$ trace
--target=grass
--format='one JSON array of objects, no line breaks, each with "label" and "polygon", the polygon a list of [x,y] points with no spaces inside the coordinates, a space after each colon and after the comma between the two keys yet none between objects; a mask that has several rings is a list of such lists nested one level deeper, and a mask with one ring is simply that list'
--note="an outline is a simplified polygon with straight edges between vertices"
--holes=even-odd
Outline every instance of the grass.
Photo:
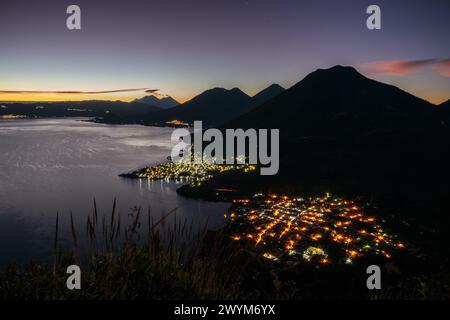
[{"label": "grass", "polygon": [[[130,214],[131,223],[123,226],[114,201],[113,208],[109,217],[105,215],[99,216],[95,202],[93,213],[87,217],[85,235],[88,245],[87,253],[79,248],[79,237],[72,216],[70,217],[73,249],[61,248],[59,240],[59,215],[56,215],[53,265],[31,260],[26,266],[11,265],[0,273],[0,299],[36,299],[40,300],[79,299],[227,299],[236,298],[238,293],[235,286],[236,280],[231,276],[238,273],[228,261],[232,257],[226,249],[213,245],[209,246],[209,252],[204,252],[200,255],[196,248],[179,239],[187,236],[192,238],[192,225],[175,220],[169,231],[163,234],[158,227],[170,215],[177,214],[175,209],[155,222],[148,211],[146,224],[142,224],[143,216],[140,208],[134,208]],[[71,290],[66,289],[67,267],[73,264],[81,265],[82,274],[82,290]],[[142,234],[146,234],[146,238],[142,239]],[[199,237],[192,241],[201,241]]]},{"label": "grass", "polygon": [[[409,274],[398,277],[383,277],[383,290],[372,292],[365,288],[365,265],[349,267],[336,266],[320,269],[309,266],[287,266],[268,261],[244,245],[228,240],[233,230],[228,226],[216,232],[207,232],[206,227],[198,236],[193,234],[191,225],[176,218],[176,209],[169,212],[158,220],[154,220],[149,211],[145,215],[140,208],[133,208],[129,215],[129,223],[124,223],[117,212],[115,202],[110,213],[99,215],[95,201],[93,211],[87,218],[83,235],[76,229],[72,213],[70,219],[72,248],[62,247],[60,236],[60,216],[56,215],[53,264],[40,261],[31,261],[24,266],[12,265],[0,272],[0,299],[17,300],[117,300],[142,299],[165,300],[187,299],[191,300],[218,299],[230,300],[273,299],[442,299],[450,297],[450,280],[446,271]],[[70,290],[66,288],[67,267],[73,264],[81,266],[81,290]],[[162,226],[170,215],[174,220],[163,233]],[[82,246],[82,242],[87,242],[87,247]]]}]

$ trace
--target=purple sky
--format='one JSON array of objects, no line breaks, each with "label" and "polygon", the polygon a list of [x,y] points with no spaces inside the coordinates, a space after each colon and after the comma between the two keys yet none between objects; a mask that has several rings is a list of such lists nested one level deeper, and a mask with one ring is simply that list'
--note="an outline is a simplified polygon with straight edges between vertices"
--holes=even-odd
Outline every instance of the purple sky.
[{"label": "purple sky", "polygon": [[[133,0],[122,1],[108,0],[43,0],[35,1],[13,0],[0,0],[0,100],[58,99],[58,94],[42,93],[39,97],[34,93],[1,93],[1,91],[106,91],[124,88],[157,88],[179,100],[183,101],[211,87],[239,87],[251,95],[274,82],[285,87],[289,87],[317,68],[325,68],[337,64],[352,65],[369,77],[396,85],[414,94],[436,103],[450,98],[450,0],[420,1],[374,1],[228,0],[149,0],[145,1]],[[70,31],[65,27],[66,9],[69,4],[78,4],[82,11],[82,31]],[[366,28],[366,7],[371,4],[380,5],[382,13],[382,30],[372,32]],[[145,93],[132,91],[113,95],[97,95],[96,99],[109,98],[131,99]]]}]

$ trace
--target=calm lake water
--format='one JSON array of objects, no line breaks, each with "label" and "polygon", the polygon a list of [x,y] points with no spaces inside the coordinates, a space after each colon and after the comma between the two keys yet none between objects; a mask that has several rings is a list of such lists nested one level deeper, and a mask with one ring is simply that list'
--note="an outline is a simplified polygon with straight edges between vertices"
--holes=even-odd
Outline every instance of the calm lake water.
[{"label": "calm lake water", "polygon": [[172,145],[170,138],[173,129],[140,126],[136,125],[108,125],[86,122],[79,119],[34,119],[32,120],[0,120],[0,264],[4,265],[13,261],[24,262],[32,257],[48,257],[52,251],[56,212],[60,215],[62,243],[69,243],[70,234],[69,215],[73,213],[79,236],[84,235],[86,218],[93,210],[93,199],[96,199],[99,212],[110,215],[114,198],[117,198],[117,207],[124,221],[129,218],[130,208],[137,206],[142,207],[146,218],[148,207],[155,220],[177,207],[176,219],[192,223],[195,230],[203,230],[207,222],[208,229],[217,229],[225,223],[223,215],[229,206],[227,203],[214,203],[191,199],[177,195],[176,190],[180,184],[157,181],[151,182],[120,178],[118,174],[131,171],[149,164],[156,164],[166,160]]}]

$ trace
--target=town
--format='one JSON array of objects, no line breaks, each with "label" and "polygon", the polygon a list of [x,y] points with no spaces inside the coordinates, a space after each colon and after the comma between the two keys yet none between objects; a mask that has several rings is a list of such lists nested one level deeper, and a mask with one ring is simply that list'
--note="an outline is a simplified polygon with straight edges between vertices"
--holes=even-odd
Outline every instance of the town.
[{"label": "town", "polygon": [[[260,165],[260,175],[273,175],[277,174],[279,167],[279,129],[259,129],[258,131],[254,129],[249,129],[245,131],[242,129],[225,129],[225,139],[222,131],[211,127],[203,132],[202,121],[194,121],[193,134],[187,128],[179,128],[174,130],[171,138],[172,142],[177,143],[173,148],[171,154],[171,158],[174,163],[187,160],[200,163],[207,159],[214,159],[214,164],[241,165],[245,164],[254,165]],[[267,151],[270,146],[270,153]],[[192,142],[191,136],[193,136],[193,144]]]}]

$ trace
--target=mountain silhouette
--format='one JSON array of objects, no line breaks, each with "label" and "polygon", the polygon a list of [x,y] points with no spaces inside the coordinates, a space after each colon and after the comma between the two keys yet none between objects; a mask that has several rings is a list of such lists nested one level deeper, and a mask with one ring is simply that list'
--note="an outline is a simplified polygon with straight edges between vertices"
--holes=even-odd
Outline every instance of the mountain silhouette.
[{"label": "mountain silhouette", "polygon": [[[394,86],[375,81],[367,78],[351,67],[336,66],[329,69],[314,71],[290,88],[247,113],[221,126],[222,129],[232,128],[279,129],[280,134],[279,147],[279,170],[276,175],[267,177],[257,176],[251,181],[238,180],[233,177],[223,177],[210,189],[234,186],[238,184],[242,188],[256,192],[262,188],[291,188],[295,190],[307,189],[317,191],[329,188],[340,192],[363,193],[382,193],[389,197],[397,193],[403,197],[407,192],[416,196],[422,192],[428,195],[428,186],[441,177],[449,174],[450,148],[450,124],[437,106],[414,96]],[[435,187],[444,189],[448,188],[443,184]]]},{"label": "mountain silhouette", "polygon": [[273,84],[268,87],[264,89],[252,97],[253,102],[252,103],[255,107],[261,105],[267,101],[273,98],[281,93],[286,90],[284,88],[277,84]]},{"label": "mountain silhouette", "polygon": [[[450,191],[446,177],[450,175],[450,129],[440,108],[391,85],[368,79],[352,67],[337,66],[312,72],[295,85],[247,113],[223,125],[221,129],[233,128],[280,129],[279,152],[279,170],[276,175],[269,176],[236,174],[224,175],[204,184],[199,191],[182,190],[183,194],[200,194],[213,197],[218,189],[237,188],[251,194],[265,190],[282,193],[322,193],[326,190],[339,194],[360,195],[377,198],[389,206],[400,208],[409,215],[432,220],[437,217],[448,219],[448,211],[444,210],[428,215],[429,199],[437,199],[443,203]],[[420,200],[420,207],[414,208]]]},{"label": "mountain silhouette", "polygon": [[[447,178],[450,174],[450,128],[446,111],[450,109],[447,102],[437,107],[394,86],[368,79],[352,67],[335,66],[329,69],[315,71],[293,86],[245,114],[221,126],[222,129],[231,128],[280,129],[279,154],[270,152],[279,169],[276,175],[263,176],[259,174],[231,173],[218,176],[197,187],[183,186],[177,192],[187,196],[200,196],[206,199],[217,199],[219,190],[236,190],[238,197],[261,192],[284,194],[322,194],[326,192],[354,197],[374,204],[374,209],[382,216],[395,221],[420,221],[430,226],[434,233],[438,226],[442,226],[442,237],[435,243],[445,243],[450,219],[447,206],[450,189]],[[404,227],[420,238],[424,235],[408,225]],[[433,206],[440,207],[433,211]]]},{"label": "mountain silhouette", "polygon": [[449,128],[450,130],[450,99],[446,101],[437,106],[442,118],[442,125]]},{"label": "mountain silhouette", "polygon": [[444,102],[437,106],[440,108],[445,109],[450,111],[450,99]]},{"label": "mountain silhouette", "polygon": [[435,128],[439,122],[437,108],[430,103],[414,96],[394,86],[378,82],[367,78],[351,67],[337,66],[328,69],[320,69],[307,75],[304,79],[282,93],[264,103],[259,107],[225,125],[224,128],[278,128],[283,139],[291,141],[301,141],[307,139],[345,139],[364,143],[374,139],[381,143],[382,138],[391,138],[399,133],[403,133],[403,138],[408,139],[407,135],[415,138],[426,130]]},{"label": "mountain silhouette", "polygon": [[246,94],[236,87],[230,90],[222,88],[214,88],[206,91],[198,95],[185,103],[159,113],[150,115],[151,121],[164,122],[174,120],[179,120],[190,123],[196,120],[201,120],[206,127],[217,126],[238,117],[283,92],[284,88],[274,83],[251,98]]},{"label": "mountain silhouette", "polygon": [[195,120],[202,120],[204,126],[216,126],[226,122],[248,111],[252,106],[252,98],[237,88],[229,90],[222,88],[216,88],[205,91],[188,101],[178,106],[151,115],[149,119],[152,122],[162,122],[174,120],[179,120],[191,123]]},{"label": "mountain silhouette", "polygon": [[162,109],[168,109],[173,107],[179,105],[179,102],[178,102],[170,96],[159,99],[159,98],[153,95],[148,95],[141,98],[137,99],[134,100],[134,102],[146,104],[150,105],[155,106]]}]

